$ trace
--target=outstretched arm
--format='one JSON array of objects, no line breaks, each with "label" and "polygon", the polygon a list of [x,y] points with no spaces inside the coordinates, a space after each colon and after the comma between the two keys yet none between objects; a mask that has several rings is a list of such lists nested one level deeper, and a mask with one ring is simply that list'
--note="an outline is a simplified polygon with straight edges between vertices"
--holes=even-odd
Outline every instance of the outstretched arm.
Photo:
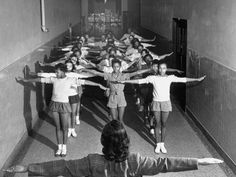
[{"label": "outstretched arm", "polygon": [[205,79],[207,77],[205,76],[198,78],[186,78],[187,82],[191,82],[198,81],[199,82]]},{"label": "outstretched arm", "polygon": [[97,68],[97,65],[86,59],[82,59],[88,63],[88,65],[92,65],[90,66]]},{"label": "outstretched arm", "polygon": [[125,83],[134,84],[143,84],[147,83],[146,80],[147,79],[137,79],[133,80],[129,80],[119,81],[119,83],[120,83],[127,84]]},{"label": "outstretched arm", "polygon": [[141,70],[131,73],[130,72],[130,77],[131,77],[141,74],[145,73],[150,71],[152,69],[143,69],[145,70]]},{"label": "outstretched arm", "polygon": [[184,73],[184,71],[178,69],[168,68],[167,67],[167,71],[170,72],[178,72],[180,74]]},{"label": "outstretched arm", "polygon": [[177,157],[157,158],[143,157],[139,156],[138,158],[139,158],[140,165],[139,167],[140,175],[155,175],[159,173],[173,172],[177,172],[191,170],[197,170],[199,165],[207,165],[223,163],[223,161],[219,159],[211,158],[197,159],[199,158],[189,158]]},{"label": "outstretched arm", "polygon": [[102,89],[105,90],[108,89],[102,85],[91,81],[85,80],[84,84],[87,85],[94,86],[98,86]]},{"label": "outstretched arm", "polygon": [[[7,169],[1,170],[10,173],[28,173],[29,176],[57,176],[61,175],[69,177],[73,174],[77,176],[91,176],[88,161],[88,159],[84,158],[83,159],[64,161],[66,160],[59,160],[55,161],[33,164],[27,165],[29,166],[17,165],[13,166]],[[145,175],[153,175],[157,174],[161,172],[174,172],[190,170],[194,170],[198,169],[198,165],[206,165],[219,164],[224,162],[220,159],[212,158],[204,158],[200,159],[194,158],[160,158],[156,159],[152,158],[138,156],[138,160],[140,165],[138,170],[140,174]]]},{"label": "outstretched arm", "polygon": [[17,82],[18,81],[29,82],[33,83],[31,82],[41,82],[41,79],[39,78],[30,79],[26,79],[21,77],[16,77]]},{"label": "outstretched arm", "polygon": [[181,77],[177,77],[175,75],[172,81],[172,82],[176,82],[177,84],[177,82],[182,83],[193,82],[198,81],[199,82],[205,79],[206,76],[205,76],[198,78],[193,78]]},{"label": "outstretched arm", "polygon": [[120,39],[122,41],[128,38],[129,35],[125,33]]},{"label": "outstretched arm", "polygon": [[153,57],[155,61],[156,60],[162,60],[169,56],[170,56],[174,53],[173,52],[166,54],[158,56],[157,54],[158,57],[153,56],[155,57]]},{"label": "outstretched arm", "polygon": [[82,71],[88,72],[98,76],[103,77],[105,76],[105,74],[94,70],[86,69],[82,69]]},{"label": "outstretched arm", "polygon": [[147,39],[143,38],[140,36],[139,36],[136,34],[135,38],[136,36],[140,38],[138,39],[141,39],[140,43],[141,42],[152,42],[156,40],[156,36],[155,35],[153,39]]},{"label": "outstretched arm", "polygon": [[3,171],[10,173],[27,173],[28,171],[28,176],[43,176],[47,177],[58,176],[64,176],[68,177],[77,176],[91,176],[89,165],[89,161],[88,157],[86,157],[81,159],[75,160],[67,160],[69,161],[62,160],[58,160],[46,162],[31,164],[27,166],[19,165],[13,166]]},{"label": "outstretched arm", "polygon": [[140,60],[141,60],[141,56],[140,58],[137,58],[130,62],[129,62],[125,68],[123,68],[123,70],[127,70],[129,68],[133,65]]},{"label": "outstretched arm", "polygon": [[52,66],[53,67],[60,63],[65,63],[65,61],[63,60],[58,60],[60,61],[55,61],[51,63],[38,62],[40,66]]}]

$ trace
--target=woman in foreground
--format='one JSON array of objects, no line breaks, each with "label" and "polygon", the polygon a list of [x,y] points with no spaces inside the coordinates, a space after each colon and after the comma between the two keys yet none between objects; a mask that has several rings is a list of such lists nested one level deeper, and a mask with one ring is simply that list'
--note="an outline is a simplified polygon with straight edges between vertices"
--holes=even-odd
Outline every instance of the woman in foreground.
[{"label": "woman in foreground", "polygon": [[101,139],[101,143],[103,146],[103,150],[102,148],[103,155],[99,154],[89,154],[88,156],[81,159],[64,161],[66,160],[61,160],[39,163],[34,164],[30,164],[26,166],[19,165],[13,166],[3,171],[11,173],[27,173],[28,171],[28,176],[62,176],[69,177],[80,176],[103,177],[117,176],[122,177],[149,175],[155,175],[159,173],[168,172],[174,172],[190,170],[197,170],[199,165],[207,165],[214,164],[223,163],[223,161],[218,159],[212,158],[184,158],[180,157],[176,158],[159,158],[143,157],[138,153],[133,153],[129,152],[130,141],[126,131],[123,125],[119,120],[113,120],[107,124],[106,124],[102,132]]}]

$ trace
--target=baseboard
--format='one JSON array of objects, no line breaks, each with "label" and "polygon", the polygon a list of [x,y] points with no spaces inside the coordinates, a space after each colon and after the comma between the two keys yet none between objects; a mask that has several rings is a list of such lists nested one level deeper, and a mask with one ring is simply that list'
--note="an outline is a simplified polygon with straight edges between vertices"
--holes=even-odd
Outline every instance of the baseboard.
[{"label": "baseboard", "polygon": [[[37,119],[32,129],[32,132],[25,132],[20,140],[17,144],[12,152],[6,161],[1,169],[5,169],[13,165],[20,164],[22,161],[24,157],[31,145],[33,141],[33,138],[30,138],[33,131],[38,131],[42,125],[43,121],[41,118],[37,117],[36,119]],[[14,175],[12,174],[0,172],[0,176],[9,177],[13,177]]]},{"label": "baseboard", "polygon": [[219,154],[224,160],[225,163],[230,167],[232,171],[236,174],[236,164],[223,149],[211,135],[207,130],[196,117],[186,105],[186,114],[187,114],[186,118],[190,118],[194,123],[200,130],[207,139],[216,150]]}]

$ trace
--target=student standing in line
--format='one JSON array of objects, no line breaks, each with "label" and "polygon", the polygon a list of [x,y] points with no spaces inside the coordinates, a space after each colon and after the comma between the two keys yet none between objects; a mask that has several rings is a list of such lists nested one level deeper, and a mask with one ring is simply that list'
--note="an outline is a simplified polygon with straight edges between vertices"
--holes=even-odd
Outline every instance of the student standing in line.
[{"label": "student standing in line", "polygon": [[163,153],[167,153],[164,142],[165,141],[166,131],[166,122],[169,116],[169,112],[173,111],[172,110],[172,106],[170,100],[170,87],[171,83],[178,83],[176,82],[184,83],[204,80],[205,76],[200,78],[183,78],[177,77],[173,75],[168,75],[166,74],[167,70],[167,64],[163,62],[159,65],[159,75],[155,75],[149,76],[143,79],[133,80],[129,80],[121,81],[121,83],[142,84],[146,84],[151,83],[153,86],[153,99],[151,107],[152,111],[154,115],[156,125],[155,126],[155,133],[156,145],[155,152],[158,153],[162,152]]},{"label": "student standing in line", "polygon": [[[69,138],[72,134],[73,137],[77,137],[75,130],[74,122],[76,122],[76,126],[80,124],[80,114],[81,102],[81,98],[83,93],[83,89],[82,86],[78,86],[77,89],[71,88],[71,93],[69,99],[72,109],[72,111],[71,124],[69,120],[69,125],[68,136]],[[81,79],[94,77],[95,76],[89,73],[81,73],[83,72],[77,73],[76,71],[76,67],[74,66],[77,66],[77,70],[79,65],[74,65],[74,63],[77,63],[71,60],[67,60],[65,63],[67,67],[67,72],[65,73],[67,77]],[[36,73],[30,72],[30,75],[33,76],[43,77],[45,78],[52,77],[56,77],[56,74],[54,73],[43,73],[45,72]],[[80,69],[85,67],[80,66]],[[75,58],[77,57],[73,57],[71,58]]]},{"label": "student standing in line", "polygon": [[84,80],[80,80],[73,78],[71,78],[67,77],[65,73],[66,73],[67,69],[65,65],[63,64],[59,64],[55,66],[56,77],[43,78],[27,79],[29,80],[19,77],[17,79],[18,81],[31,82],[35,82],[48,83],[53,84],[53,91],[51,101],[49,107],[49,109],[52,114],[56,127],[56,134],[58,145],[58,149],[55,154],[55,156],[66,156],[67,152],[67,148],[66,146],[68,135],[68,119],[72,111],[69,102],[70,91],[73,86],[76,90],[78,86],[85,85],[91,85],[98,86],[102,89],[106,90],[106,88],[99,84]]},{"label": "student standing in line", "polygon": [[112,66],[113,72],[109,73],[103,73],[92,70],[84,69],[84,71],[87,71],[95,75],[97,75],[103,77],[104,77],[105,80],[107,80],[110,90],[110,92],[108,96],[109,97],[107,106],[110,108],[110,112],[113,119],[118,119],[122,122],[123,122],[123,118],[126,105],[127,105],[124,93],[124,84],[116,84],[117,81],[120,81],[129,79],[129,78],[139,74],[141,74],[149,71],[149,69],[145,70],[141,70],[136,72],[130,73],[122,73],[121,68],[121,61],[117,59],[113,59],[112,62]]},{"label": "student standing in line", "polygon": [[101,137],[102,150],[103,154],[90,154],[84,158],[66,161],[62,160],[30,164],[26,166],[20,165],[16,165],[9,168],[3,171],[11,173],[28,173],[28,176],[48,176],[46,177],[59,176],[72,177],[76,176],[80,177],[84,176],[99,177],[112,177],[110,176],[124,177],[133,176],[140,177],[144,175],[152,176],[156,175],[160,173],[173,172],[185,171],[190,170],[197,170],[200,165],[209,165],[223,163],[223,161],[219,159],[211,158],[187,158],[179,157],[171,158],[167,157],[163,158],[154,158],[141,156],[139,153],[132,153],[129,151],[130,141],[127,133],[122,123],[116,120],[114,120],[105,125],[103,129]]}]

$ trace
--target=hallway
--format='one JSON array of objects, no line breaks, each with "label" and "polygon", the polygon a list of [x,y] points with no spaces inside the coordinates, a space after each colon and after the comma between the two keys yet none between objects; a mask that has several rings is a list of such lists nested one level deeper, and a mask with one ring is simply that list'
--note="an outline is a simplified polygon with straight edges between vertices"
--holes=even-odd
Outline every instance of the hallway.
[{"label": "hallway", "polygon": [[[83,106],[80,126],[75,127],[78,133],[78,138],[70,138],[68,142],[68,156],[64,159],[72,159],[81,158],[90,153],[101,153],[101,147],[100,140],[101,130],[106,122],[108,121],[108,116],[106,107],[103,101],[97,99],[95,100],[85,96],[83,99]],[[219,157],[203,137],[192,128],[183,115],[175,105],[173,105],[173,110],[168,121],[166,144],[168,152],[168,156],[185,157],[210,157],[214,156],[215,158]],[[141,155],[153,157],[159,157],[154,152],[154,140],[143,123],[141,115],[137,111],[137,107],[133,104],[134,100],[129,94],[127,101],[129,106],[127,107],[124,120],[126,125],[127,130],[131,140],[131,152],[140,152]],[[34,137],[31,137],[32,144],[28,147],[27,152],[23,158],[22,156],[22,164],[26,164],[61,159],[53,157],[54,151],[52,148],[56,148],[55,127],[48,121],[43,121],[41,127]],[[201,166],[199,170],[195,171],[161,174],[156,176],[165,177],[232,177],[234,176],[230,170],[224,164],[219,166],[217,165],[203,167]],[[15,177],[27,177],[20,174],[16,174]]]},{"label": "hallway", "polygon": [[[55,151],[64,143],[57,142],[54,122],[51,115],[47,115],[52,93],[52,86],[38,83],[26,83],[25,80],[38,77],[36,75],[31,77],[29,73],[54,72],[57,62],[62,64],[64,68],[64,73],[87,74],[84,68],[99,71],[102,76],[111,73],[115,73],[112,62],[117,58],[120,63],[120,73],[129,73],[143,69],[150,69],[149,73],[144,74],[138,78],[147,78],[145,74],[159,76],[162,62],[170,69],[178,69],[179,71],[165,75],[173,74],[178,77],[192,78],[194,82],[186,84],[173,84],[170,88],[171,98],[173,109],[167,121],[167,135],[165,143],[168,152],[167,157],[194,157],[199,158],[210,157],[222,159],[225,163],[219,165],[199,166],[200,170],[156,175],[162,177],[232,177],[236,176],[236,62],[236,1],[208,0],[201,0],[197,1],[189,0],[175,1],[169,0],[52,0],[6,0],[1,2],[0,11],[1,22],[0,27],[0,149],[0,162],[1,170],[16,164],[26,164],[63,159],[54,156]],[[102,129],[111,119],[108,113],[107,100],[102,89],[95,87],[85,86],[82,98],[81,124],[76,127],[77,137],[68,139],[66,160],[82,158],[90,153],[102,153],[100,139]],[[125,111],[124,122],[131,141],[130,152],[139,152],[142,156],[159,157],[154,151],[155,141],[143,121],[145,113],[137,111],[144,105],[134,105],[138,98],[133,95],[143,96],[128,83],[124,91],[128,105]],[[121,84],[118,75],[115,81],[108,84],[103,77],[93,77],[88,80],[101,84],[105,87],[109,87],[111,83]],[[62,104],[71,102],[71,95],[76,103],[80,102],[78,96],[81,90],[77,90],[70,95],[65,91],[59,96],[68,94]],[[27,174],[6,174],[0,170],[0,177],[27,177]],[[117,89],[108,96],[119,95]],[[158,70],[154,72],[153,65],[157,65]],[[199,78],[205,78],[201,83],[197,83]],[[118,105],[123,101],[117,101],[116,107],[120,109]],[[166,110],[159,110],[155,112],[166,112]],[[66,67],[71,64],[71,71]],[[122,66],[130,66],[123,70]],[[22,77],[20,81],[15,78]],[[73,78],[81,78],[77,75]]]}]

